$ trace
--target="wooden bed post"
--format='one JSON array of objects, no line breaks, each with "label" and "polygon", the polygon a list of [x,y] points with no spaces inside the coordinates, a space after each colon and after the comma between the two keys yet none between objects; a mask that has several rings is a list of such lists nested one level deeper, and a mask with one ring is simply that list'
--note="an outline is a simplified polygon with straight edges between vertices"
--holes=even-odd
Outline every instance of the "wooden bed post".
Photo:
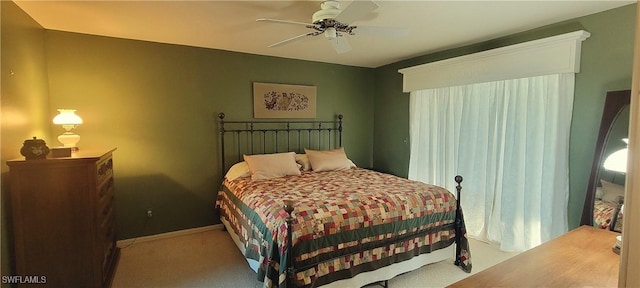
[{"label": "wooden bed post", "polygon": [[284,200],[284,210],[288,213],[288,217],[286,218],[287,228],[287,243],[286,247],[287,257],[286,262],[287,260],[286,271],[287,275],[285,285],[286,283],[286,287],[294,287],[293,283],[294,279],[293,251],[292,236],[293,231],[292,227],[294,223],[294,218],[292,214],[294,209],[294,205],[293,201],[289,200]]},{"label": "wooden bed post", "polygon": [[461,259],[461,249],[462,229],[463,225],[462,220],[461,203],[460,205],[461,197],[460,199],[461,193],[461,183],[463,180],[463,176],[457,175],[454,180],[457,184],[456,189],[457,194],[456,205],[457,207],[455,217],[455,241],[456,247],[455,266],[462,266]]}]

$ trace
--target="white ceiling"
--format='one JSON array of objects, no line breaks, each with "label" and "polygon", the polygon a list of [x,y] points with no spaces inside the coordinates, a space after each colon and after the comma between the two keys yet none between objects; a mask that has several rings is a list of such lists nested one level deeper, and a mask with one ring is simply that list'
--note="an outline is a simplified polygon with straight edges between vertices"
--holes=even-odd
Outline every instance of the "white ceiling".
[{"label": "white ceiling", "polygon": [[[346,36],[353,49],[349,53],[337,54],[323,36],[312,37],[280,47],[268,48],[268,45],[311,31],[303,26],[256,22],[256,18],[271,18],[310,23],[312,14],[320,8],[320,1],[148,1],[13,1],[36,21],[46,29],[210,48],[256,54],[365,67],[377,67],[421,55],[480,42],[566,20],[634,3],[636,0],[566,1],[525,1],[521,0],[499,1],[375,1],[379,8],[362,19],[348,24],[366,26],[398,27],[408,29],[408,35],[400,37],[360,35]],[[353,1],[341,1],[342,8],[346,7]]]}]

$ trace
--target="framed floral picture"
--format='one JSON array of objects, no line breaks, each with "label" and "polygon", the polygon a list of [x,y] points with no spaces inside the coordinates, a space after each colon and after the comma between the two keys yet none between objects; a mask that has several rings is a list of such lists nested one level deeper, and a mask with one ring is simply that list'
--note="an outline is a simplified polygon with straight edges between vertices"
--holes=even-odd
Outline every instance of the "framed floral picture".
[{"label": "framed floral picture", "polygon": [[253,82],[254,111],[254,118],[316,118],[316,86],[295,85]]}]

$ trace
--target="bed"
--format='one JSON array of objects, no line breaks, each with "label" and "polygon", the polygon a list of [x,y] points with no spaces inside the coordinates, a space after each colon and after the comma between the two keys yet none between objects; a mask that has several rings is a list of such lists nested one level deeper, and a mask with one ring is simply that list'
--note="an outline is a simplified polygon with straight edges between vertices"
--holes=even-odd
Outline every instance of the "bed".
[{"label": "bed", "polygon": [[386,288],[388,279],[430,263],[448,259],[455,255],[455,264],[467,272],[471,271],[471,259],[459,199],[462,177],[456,177],[458,198],[446,189],[416,181],[357,167],[348,158],[342,147],[342,114],[334,121],[226,121],[223,113],[219,114],[221,142],[221,162],[226,173],[216,201],[221,221],[265,287],[315,287],[319,286],[358,287],[381,281]]},{"label": "bed", "polygon": [[594,202],[594,225],[602,229],[605,229],[617,232],[622,232],[623,216],[622,210],[623,204],[621,203],[615,203],[607,202],[597,199]]},{"label": "bed", "polygon": [[601,179],[601,186],[596,188],[595,200],[593,210],[593,216],[594,226],[605,229],[617,232],[622,232],[623,218],[624,190],[624,186],[608,181]]}]

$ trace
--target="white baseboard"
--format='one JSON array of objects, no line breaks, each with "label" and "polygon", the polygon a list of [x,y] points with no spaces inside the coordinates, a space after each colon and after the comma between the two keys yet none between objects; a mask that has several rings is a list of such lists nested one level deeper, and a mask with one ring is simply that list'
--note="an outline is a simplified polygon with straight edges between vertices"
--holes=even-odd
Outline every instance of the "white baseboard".
[{"label": "white baseboard", "polygon": [[197,233],[215,230],[224,230],[224,224],[216,224],[212,225],[194,228],[182,230],[175,231],[147,236],[139,237],[131,239],[126,239],[117,241],[117,247],[120,248],[126,247],[130,245],[135,242],[136,243],[148,242],[149,241],[164,239],[192,234]]}]

